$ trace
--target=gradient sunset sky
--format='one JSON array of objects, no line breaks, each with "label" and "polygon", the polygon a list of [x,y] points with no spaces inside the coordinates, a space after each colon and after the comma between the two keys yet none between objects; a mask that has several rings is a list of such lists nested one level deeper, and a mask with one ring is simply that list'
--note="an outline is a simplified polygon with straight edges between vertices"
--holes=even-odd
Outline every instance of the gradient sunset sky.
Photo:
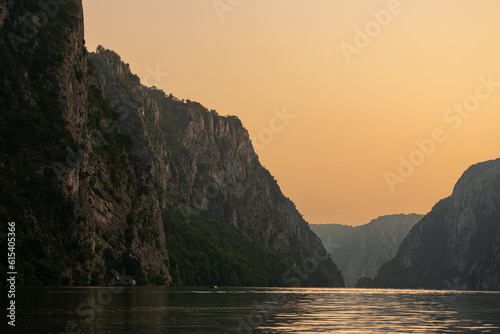
[{"label": "gradient sunset sky", "polygon": [[[198,102],[222,115],[237,115],[250,133],[262,163],[276,178],[283,192],[295,202],[299,210],[310,223],[364,224],[381,215],[401,213],[427,213],[438,200],[450,195],[458,178],[472,164],[500,157],[500,0],[383,0],[219,0],[83,0],[87,47],[93,51],[100,44],[119,53],[146,85],[154,85],[179,98]],[[284,124],[275,120],[276,112],[292,115]],[[414,166],[400,169],[401,158]]]}]

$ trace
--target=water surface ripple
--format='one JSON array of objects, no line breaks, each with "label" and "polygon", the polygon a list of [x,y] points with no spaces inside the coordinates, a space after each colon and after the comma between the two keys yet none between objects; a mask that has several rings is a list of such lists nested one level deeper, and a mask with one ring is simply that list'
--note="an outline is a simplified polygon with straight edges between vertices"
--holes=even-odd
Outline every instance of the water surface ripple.
[{"label": "water surface ripple", "polygon": [[97,287],[93,288],[19,288],[17,296],[17,333],[224,333],[385,333],[500,333],[500,292],[490,292],[364,289],[262,288],[182,288],[148,287],[122,288]]}]

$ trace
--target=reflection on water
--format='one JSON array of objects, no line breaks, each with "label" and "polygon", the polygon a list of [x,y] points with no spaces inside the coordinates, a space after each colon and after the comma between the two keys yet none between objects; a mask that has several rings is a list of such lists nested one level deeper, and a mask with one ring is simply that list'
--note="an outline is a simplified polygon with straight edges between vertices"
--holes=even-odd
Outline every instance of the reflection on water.
[{"label": "reflection on water", "polygon": [[476,333],[500,333],[500,293],[448,291],[351,289],[253,288],[221,288],[217,289],[148,287],[122,288],[19,288],[17,296],[17,320],[16,333],[218,333]]}]

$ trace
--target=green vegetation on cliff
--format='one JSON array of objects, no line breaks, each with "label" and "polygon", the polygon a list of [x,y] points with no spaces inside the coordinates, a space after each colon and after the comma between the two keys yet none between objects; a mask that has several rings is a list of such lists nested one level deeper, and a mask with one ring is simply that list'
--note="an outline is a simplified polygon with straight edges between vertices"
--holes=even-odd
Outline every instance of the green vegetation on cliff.
[{"label": "green vegetation on cliff", "polygon": [[[17,278],[22,285],[60,284],[65,282],[63,276],[64,268],[72,267],[77,258],[70,250],[79,247],[78,243],[71,235],[71,222],[76,220],[73,201],[64,195],[64,187],[56,178],[54,171],[42,167],[65,159],[65,147],[72,147],[75,143],[67,127],[68,122],[63,116],[59,99],[56,73],[61,67],[69,41],[68,35],[78,23],[78,6],[73,3],[61,7],[58,14],[43,27],[36,26],[31,39],[23,36],[23,26],[36,18],[41,9],[32,1],[17,1],[12,4],[0,30],[0,231],[5,233],[7,221],[16,221],[16,249],[18,274]],[[0,276],[6,273],[5,258],[1,258]],[[56,237],[64,233],[66,238]],[[60,256],[66,252],[70,255]]]},{"label": "green vegetation on cliff", "polygon": [[282,275],[289,269],[284,261],[261,249],[224,222],[210,216],[206,213],[194,218],[187,223],[180,212],[166,209],[163,213],[163,219],[171,261],[174,284],[192,286],[215,284],[226,286],[283,286]]},{"label": "green vegetation on cliff", "polygon": [[[61,6],[48,23],[36,18],[40,11],[39,2],[23,0],[0,2],[2,12],[0,36],[0,150],[0,227],[4,233],[8,221],[17,222],[17,258],[18,280],[21,285],[57,285],[108,284],[119,272],[134,277],[139,284],[196,285],[286,285],[281,276],[323,249],[320,240],[310,229],[291,201],[283,195],[275,179],[260,163],[253,149],[248,133],[236,117],[222,117],[196,102],[180,100],[154,87],[145,87],[115,52],[101,48],[89,55],[84,45],[82,6],[80,0],[71,0]],[[329,257],[316,264],[303,286],[343,286],[342,277]],[[9,34],[20,32],[27,21],[35,23],[34,35],[19,45],[19,53],[10,45]],[[0,274],[7,271],[4,257],[0,262]]]}]

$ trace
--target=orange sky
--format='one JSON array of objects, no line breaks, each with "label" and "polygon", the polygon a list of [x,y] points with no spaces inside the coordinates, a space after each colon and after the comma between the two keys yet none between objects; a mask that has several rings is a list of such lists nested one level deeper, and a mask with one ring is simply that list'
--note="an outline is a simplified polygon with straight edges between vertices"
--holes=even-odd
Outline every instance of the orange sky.
[{"label": "orange sky", "polygon": [[[148,85],[154,85],[182,99],[197,101],[222,115],[237,115],[249,131],[262,162],[276,178],[284,193],[295,202],[299,210],[310,223],[337,223],[361,225],[381,215],[400,213],[427,213],[438,200],[450,195],[455,183],[467,167],[475,163],[500,157],[499,147],[500,139],[500,2],[496,0],[400,0],[216,0],[84,0],[87,47],[92,51],[99,44],[116,51]],[[277,110],[295,116],[283,124],[274,120]],[[400,156],[411,165],[400,168]],[[427,145],[419,151],[416,140]]]}]

